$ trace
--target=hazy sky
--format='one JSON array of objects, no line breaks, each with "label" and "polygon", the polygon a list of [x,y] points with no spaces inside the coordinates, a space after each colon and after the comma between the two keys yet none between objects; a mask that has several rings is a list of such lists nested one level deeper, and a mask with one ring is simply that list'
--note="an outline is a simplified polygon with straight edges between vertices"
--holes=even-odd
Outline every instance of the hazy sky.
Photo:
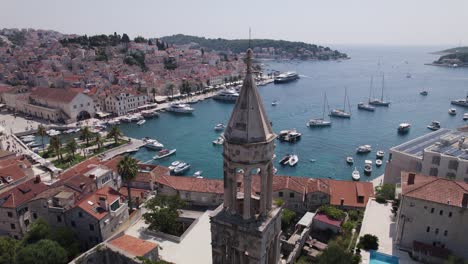
[{"label": "hazy sky", "polygon": [[54,29],[64,33],[91,34],[101,33],[126,32],[132,38],[138,35],[155,37],[180,33],[209,37],[236,38],[247,38],[250,25],[253,38],[266,38],[294,40],[320,44],[334,44],[441,45],[454,46],[460,44],[468,45],[468,0],[289,0],[285,1],[271,0],[184,0],[73,0],[0,0],[0,28],[5,27]]}]

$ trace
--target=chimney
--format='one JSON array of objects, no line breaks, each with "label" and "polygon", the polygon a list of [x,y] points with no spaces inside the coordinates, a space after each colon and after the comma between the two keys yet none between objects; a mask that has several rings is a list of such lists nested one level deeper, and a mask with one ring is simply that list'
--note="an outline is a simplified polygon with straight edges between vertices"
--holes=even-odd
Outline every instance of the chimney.
[{"label": "chimney", "polygon": [[99,196],[98,203],[100,208],[101,207],[103,210],[108,211],[107,197],[103,196]]},{"label": "chimney", "polygon": [[468,193],[464,193],[463,195],[462,206],[464,208],[468,208]]},{"label": "chimney", "polygon": [[416,174],[414,173],[409,173],[408,176],[407,185],[413,185],[415,181],[415,178]]},{"label": "chimney", "polygon": [[344,198],[341,198],[340,201],[340,205],[343,206],[344,204]]},{"label": "chimney", "polygon": [[83,182],[81,182],[79,186],[81,190],[83,190],[85,186],[85,183]]},{"label": "chimney", "polygon": [[36,175],[34,183],[40,183],[41,181],[40,175]]}]

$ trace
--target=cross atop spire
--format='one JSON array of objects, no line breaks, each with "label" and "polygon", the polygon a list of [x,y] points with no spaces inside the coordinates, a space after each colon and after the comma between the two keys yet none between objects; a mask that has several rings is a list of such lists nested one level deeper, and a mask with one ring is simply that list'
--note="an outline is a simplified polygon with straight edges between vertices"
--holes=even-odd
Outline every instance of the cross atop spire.
[{"label": "cross atop spire", "polygon": [[252,61],[253,53],[251,49],[249,48],[246,53],[247,56],[246,57],[247,73],[247,74],[251,74],[252,72]]}]

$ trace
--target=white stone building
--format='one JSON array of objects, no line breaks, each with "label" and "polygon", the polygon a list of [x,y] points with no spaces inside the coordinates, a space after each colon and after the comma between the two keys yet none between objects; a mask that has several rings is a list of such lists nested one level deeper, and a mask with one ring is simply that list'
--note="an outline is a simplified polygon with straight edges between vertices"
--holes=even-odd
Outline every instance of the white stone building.
[{"label": "white stone building", "polygon": [[468,259],[468,253],[467,249],[468,241],[468,200],[468,183],[419,174],[403,172],[401,178],[401,184],[397,187],[397,192],[401,193],[401,199],[397,217],[397,224],[395,236],[396,244],[402,249],[412,252],[412,256],[426,263],[442,263],[444,259],[451,255]]},{"label": "white stone building", "polygon": [[105,100],[105,110],[108,112],[113,113],[119,116],[124,115],[129,112],[135,111],[139,107],[144,105],[148,103],[148,97],[144,94],[122,92],[115,95],[108,96]]},{"label": "white stone building", "polygon": [[468,133],[459,130],[441,129],[440,130],[427,134],[394,147],[390,149],[389,156],[385,171],[384,183],[399,183],[400,177],[402,171],[410,171],[432,176],[444,177],[468,182],[468,145],[465,141],[465,137],[467,137]]}]

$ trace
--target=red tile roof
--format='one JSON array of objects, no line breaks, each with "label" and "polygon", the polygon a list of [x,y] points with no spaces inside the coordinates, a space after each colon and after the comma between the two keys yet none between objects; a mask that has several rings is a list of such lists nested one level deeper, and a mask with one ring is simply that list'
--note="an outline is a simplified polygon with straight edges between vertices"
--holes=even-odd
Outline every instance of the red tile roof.
[{"label": "red tile roof", "polygon": [[326,214],[318,213],[314,216],[314,221],[319,221],[327,224],[330,225],[340,228],[341,226],[342,221],[340,220],[336,220],[329,217]]},{"label": "red tile roof", "polygon": [[38,88],[33,88],[33,90],[30,95],[33,98],[38,98],[44,100],[58,102],[63,102],[68,103],[72,101],[78,94],[79,93],[70,89],[51,88],[37,87]]},{"label": "red tile roof", "polygon": [[103,218],[107,215],[108,211],[102,210],[99,206],[98,200],[100,196],[106,196],[109,205],[117,199],[120,199],[121,196],[123,196],[122,194],[108,186],[102,188],[82,199],[77,205],[79,207],[95,218],[99,220]]},{"label": "red tile roof", "polygon": [[[349,181],[333,180],[329,179],[328,181],[330,190],[330,204],[332,205],[341,206],[341,199],[343,199],[343,206],[350,207],[365,207],[368,201],[369,197],[374,197],[374,188],[372,182],[361,182]],[[362,195],[362,198],[359,198],[358,192]]]},{"label": "red tile roof", "polygon": [[420,199],[443,204],[449,204],[454,206],[461,207],[464,194],[468,194],[468,183],[461,181],[457,181],[433,176],[429,176],[418,174],[415,175],[414,184],[408,185],[408,172],[402,172],[401,183],[403,197],[404,196]]},{"label": "red tile roof", "polygon": [[207,193],[215,193],[220,194],[224,193],[223,181],[221,180],[210,179],[206,179],[191,177],[164,176],[155,176],[155,182],[168,186],[180,191],[187,191]]},{"label": "red tile roof", "polygon": [[48,189],[47,185],[41,182],[36,182],[36,179],[32,179],[25,182],[5,192],[0,195],[0,207],[11,208],[15,208],[29,201],[34,198],[41,193]]},{"label": "red tile roof", "polygon": [[139,239],[132,236],[127,235],[123,235],[121,236],[116,238],[108,242],[110,244],[134,256],[143,256],[145,255],[154,249],[158,247],[158,244],[151,242]]}]

